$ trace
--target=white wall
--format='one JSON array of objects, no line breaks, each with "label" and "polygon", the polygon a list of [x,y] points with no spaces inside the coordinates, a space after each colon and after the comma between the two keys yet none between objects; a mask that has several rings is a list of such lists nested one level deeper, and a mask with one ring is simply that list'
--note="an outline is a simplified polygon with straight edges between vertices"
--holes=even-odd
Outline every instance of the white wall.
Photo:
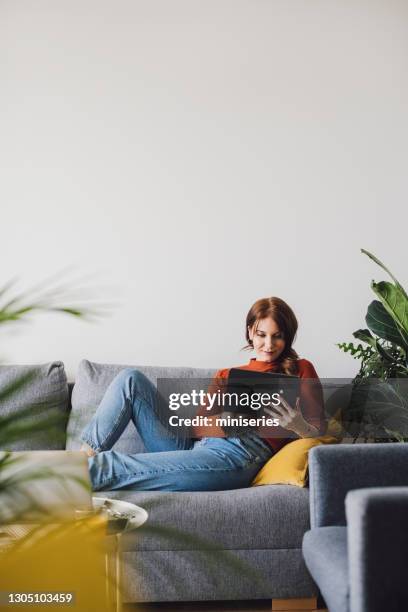
[{"label": "white wall", "polygon": [[369,281],[385,275],[358,251],[362,246],[382,257],[403,283],[408,284],[407,261],[408,5],[405,1],[279,0],[2,0],[0,7],[0,119],[1,283],[18,273],[23,288],[71,264],[75,267],[66,279],[90,275],[93,286],[104,286],[94,294],[121,301],[111,317],[92,325],[55,315],[40,315],[32,324],[1,332],[1,357],[9,362],[26,363],[62,359],[72,379],[79,360],[85,357],[101,362],[224,367],[246,362],[249,356],[241,351],[245,313],[256,298],[277,294],[290,303],[300,319],[297,351],[314,362],[321,376],[353,376],[357,363],[336,348],[335,342],[350,339],[352,331],[364,325],[365,308],[372,298]]}]

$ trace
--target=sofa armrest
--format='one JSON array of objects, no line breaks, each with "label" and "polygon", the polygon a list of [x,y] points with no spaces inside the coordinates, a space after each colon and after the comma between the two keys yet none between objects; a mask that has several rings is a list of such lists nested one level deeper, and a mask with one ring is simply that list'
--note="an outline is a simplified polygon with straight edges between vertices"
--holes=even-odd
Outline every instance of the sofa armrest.
[{"label": "sofa armrest", "polygon": [[407,586],[408,566],[408,531],[407,527],[408,505],[408,487],[384,487],[363,489],[350,492],[346,495],[347,536],[350,588],[350,612],[397,612],[408,609],[408,590]]},{"label": "sofa armrest", "polygon": [[310,512],[312,528],[317,527],[336,525],[346,525],[344,500],[348,491],[365,487],[390,486],[408,486],[408,444],[400,443],[379,443],[377,444],[357,444],[321,445],[310,450],[309,457]]}]

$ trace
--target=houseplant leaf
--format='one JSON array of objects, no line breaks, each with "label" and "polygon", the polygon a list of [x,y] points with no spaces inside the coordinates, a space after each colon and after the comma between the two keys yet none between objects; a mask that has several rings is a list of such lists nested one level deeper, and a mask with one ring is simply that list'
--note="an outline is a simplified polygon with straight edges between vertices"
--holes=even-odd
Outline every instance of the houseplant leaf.
[{"label": "houseplant leaf", "polygon": [[381,346],[380,342],[377,339],[376,343],[376,347],[377,351],[382,358],[391,364],[394,362],[394,358],[392,354],[388,352],[385,348]]},{"label": "houseplant leaf", "polygon": [[385,309],[395,322],[399,333],[402,339],[404,348],[408,347],[408,298],[403,289],[390,283],[383,281],[375,284],[374,280],[371,284],[372,289],[380,299]]},{"label": "houseplant leaf", "polygon": [[408,296],[404,289],[397,279],[379,259],[365,249],[361,249],[361,252],[365,254],[384,270],[391,277],[395,284],[405,296],[408,300]]},{"label": "houseplant leaf", "polygon": [[355,338],[360,340],[371,346],[376,349],[377,349],[376,340],[368,329],[361,329],[354,332],[353,335]]},{"label": "houseplant leaf", "polygon": [[406,349],[406,345],[403,344],[403,340],[396,323],[380,301],[374,299],[368,307],[365,320],[366,320],[367,325],[373,333],[383,339],[394,343]]}]

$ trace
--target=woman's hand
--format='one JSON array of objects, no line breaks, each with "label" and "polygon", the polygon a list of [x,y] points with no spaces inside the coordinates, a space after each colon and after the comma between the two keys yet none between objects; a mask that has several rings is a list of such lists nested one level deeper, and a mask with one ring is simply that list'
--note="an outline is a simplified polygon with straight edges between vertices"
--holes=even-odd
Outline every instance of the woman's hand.
[{"label": "woman's hand", "polygon": [[264,408],[265,412],[266,412],[274,417],[278,417],[280,426],[285,429],[292,431],[302,438],[318,436],[318,429],[308,423],[303,417],[300,407],[300,398],[297,396],[295,408],[293,408],[281,395],[279,405],[272,405],[271,408]]}]

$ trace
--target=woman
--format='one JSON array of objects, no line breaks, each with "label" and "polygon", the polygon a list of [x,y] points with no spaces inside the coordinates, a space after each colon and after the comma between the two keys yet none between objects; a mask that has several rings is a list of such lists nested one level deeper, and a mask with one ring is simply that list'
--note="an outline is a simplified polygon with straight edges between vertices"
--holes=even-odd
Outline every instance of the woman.
[{"label": "woman", "polygon": [[[159,418],[157,411],[155,386],[138,370],[128,368],[121,371],[110,384],[92,420],[82,433],[83,449],[89,456],[89,469],[94,490],[117,489],[182,491],[223,490],[247,487],[268,459],[291,439],[264,439],[253,430],[241,437],[226,437],[222,429],[215,426],[210,417],[210,426],[204,429],[196,428],[194,432],[197,438],[204,435],[201,439],[187,438],[176,432],[171,436]],[[300,398],[295,408],[285,403],[274,409],[279,420],[283,435],[289,430],[293,437],[311,437],[323,433],[324,427],[322,392],[316,371],[309,361],[300,359],[292,347],[298,325],[293,311],[282,299],[272,297],[258,300],[249,310],[246,321],[246,348],[254,350],[256,356],[240,369],[264,372],[280,372],[301,377]],[[142,439],[147,452],[129,455],[110,450],[122,433],[131,419]],[[221,380],[227,380],[229,369],[217,371],[213,384],[216,388]],[[315,379],[316,385],[306,384],[306,379]]]}]

